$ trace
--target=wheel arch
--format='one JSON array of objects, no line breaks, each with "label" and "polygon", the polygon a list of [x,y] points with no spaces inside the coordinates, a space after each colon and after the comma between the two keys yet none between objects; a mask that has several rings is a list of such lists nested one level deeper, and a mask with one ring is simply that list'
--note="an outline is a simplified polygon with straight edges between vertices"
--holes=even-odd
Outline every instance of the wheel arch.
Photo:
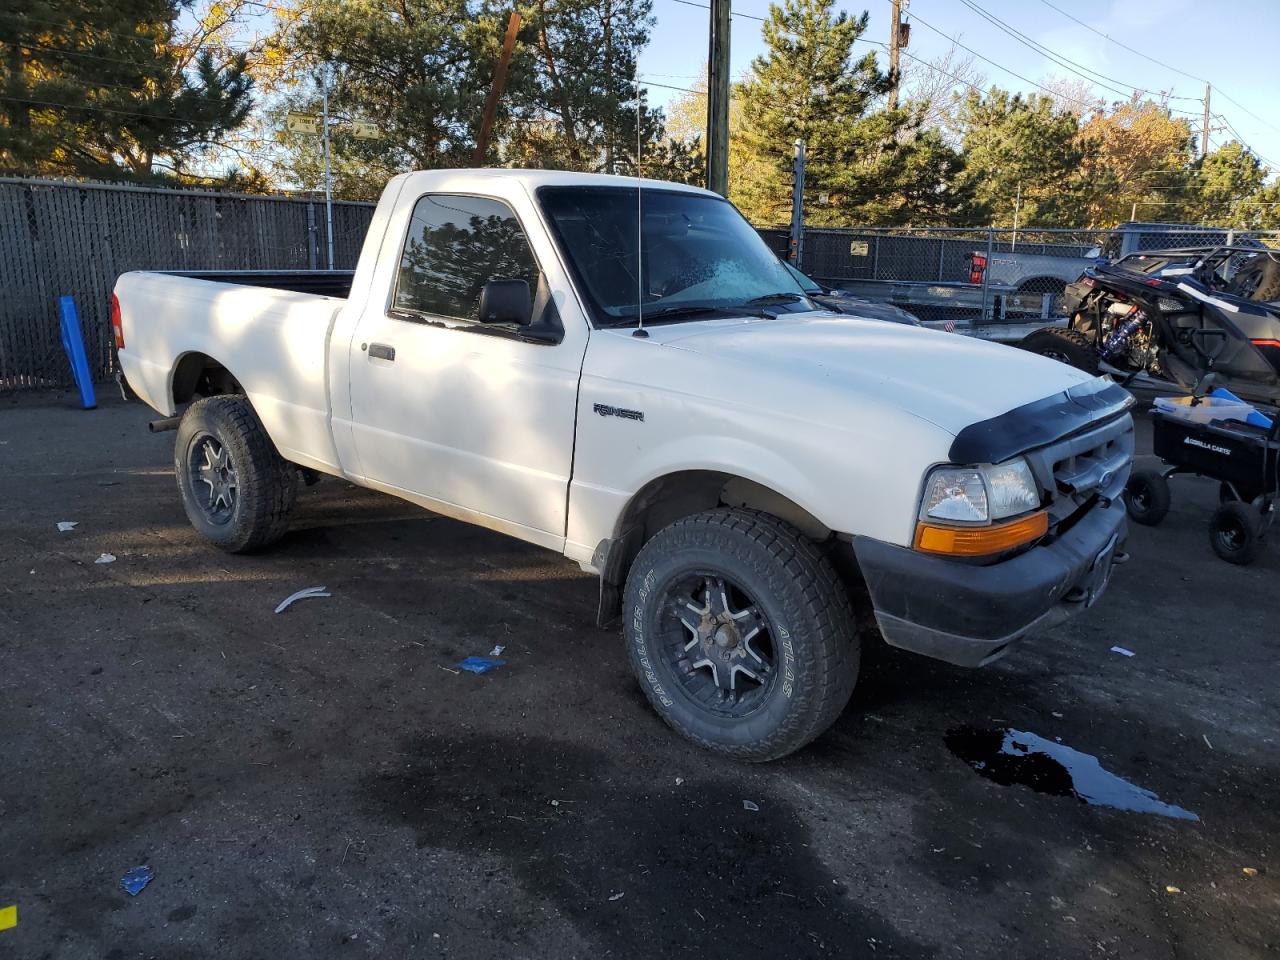
[{"label": "wheel arch", "polygon": [[1050,293],[1050,289],[1032,289],[1033,285],[1050,285],[1064,289],[1069,281],[1055,275],[1039,275],[1020,280],[1017,286],[1018,292],[1029,292]]},{"label": "wheel arch", "polygon": [[200,351],[189,351],[180,355],[174,365],[170,378],[169,393],[175,407],[188,403],[198,395],[207,396],[226,394],[244,395],[245,391],[238,379],[220,360]]},{"label": "wheel arch", "polygon": [[613,537],[599,542],[592,563],[600,571],[599,626],[609,625],[621,611],[622,589],[631,566],[643,545],[661,529],[686,516],[721,507],[745,507],[767,513],[795,527],[803,536],[830,550],[829,555],[861,620],[863,602],[869,595],[848,543],[814,514],[787,495],[760,482],[726,471],[710,469],[686,469],[665,474],[647,481],[630,499],[619,516]]}]

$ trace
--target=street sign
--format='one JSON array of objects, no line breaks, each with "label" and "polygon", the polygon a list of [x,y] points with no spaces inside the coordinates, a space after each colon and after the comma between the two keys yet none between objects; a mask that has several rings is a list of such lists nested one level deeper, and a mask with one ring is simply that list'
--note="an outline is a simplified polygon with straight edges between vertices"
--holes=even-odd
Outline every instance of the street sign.
[{"label": "street sign", "polygon": [[352,134],[355,138],[370,140],[382,139],[382,134],[377,125],[373,122],[360,120],[354,120],[352,123]]},{"label": "street sign", "polygon": [[851,241],[850,246],[850,255],[854,257],[864,257],[868,255],[869,251],[869,245],[867,241]]},{"label": "street sign", "polygon": [[320,133],[320,121],[316,116],[307,114],[289,112],[286,118],[286,130],[293,133],[301,133],[314,135]]}]

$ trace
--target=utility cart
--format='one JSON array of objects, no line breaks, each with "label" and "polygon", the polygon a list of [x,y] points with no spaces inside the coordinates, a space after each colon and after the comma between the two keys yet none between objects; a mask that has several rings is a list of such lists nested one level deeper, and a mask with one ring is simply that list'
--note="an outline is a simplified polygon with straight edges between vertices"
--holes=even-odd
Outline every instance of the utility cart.
[{"label": "utility cart", "polygon": [[1280,418],[1275,410],[1268,416],[1224,390],[1217,390],[1208,397],[1158,398],[1152,413],[1154,452],[1165,464],[1159,469],[1135,470],[1128,483],[1126,500],[1129,517],[1139,524],[1158,525],[1168,512],[1171,500],[1168,478],[1178,474],[1195,474],[1219,481],[1220,505],[1210,520],[1210,544],[1217,555],[1228,562],[1245,565],[1257,558],[1275,514],[1274,507],[1280,493]]}]

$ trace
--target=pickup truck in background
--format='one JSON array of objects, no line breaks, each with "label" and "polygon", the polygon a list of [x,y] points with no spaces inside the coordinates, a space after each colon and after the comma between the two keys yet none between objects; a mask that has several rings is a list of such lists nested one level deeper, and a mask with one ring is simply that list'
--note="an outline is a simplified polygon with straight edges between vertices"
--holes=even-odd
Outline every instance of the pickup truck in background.
[{"label": "pickup truck in background", "polygon": [[132,389],[176,430],[173,467],[185,511],[197,532],[230,553],[264,548],[286,532],[302,475],[329,474],[563,553],[600,579],[599,622],[621,616],[630,666],[653,707],[676,731],[712,750],[753,761],[783,756],[815,738],[835,720],[855,688],[861,645],[880,635],[891,644],[962,665],[986,664],[1024,636],[1091,605],[1106,587],[1127,535],[1122,497],[1134,448],[1129,395],[1114,383],[1024,351],[819,309],[731,204],[711,192],[673,184],[561,172],[452,169],[399,175],[384,189],[354,273],[126,273],[118,279],[112,303],[119,362]]},{"label": "pickup truck in background", "polygon": [[1090,268],[1101,262],[1118,260],[1131,255],[1167,248],[1231,245],[1233,230],[1181,224],[1127,222],[1108,233],[1100,246],[1077,253],[1078,248],[1065,247],[1058,253],[1044,252],[1050,245],[1037,243],[1040,253],[1021,250],[997,251],[975,250],[967,255],[969,270],[968,283],[976,285],[986,283],[988,287],[1011,292],[1005,295],[1004,310],[1007,316],[1056,318],[1064,315],[1063,305],[1066,286],[1075,282]]}]

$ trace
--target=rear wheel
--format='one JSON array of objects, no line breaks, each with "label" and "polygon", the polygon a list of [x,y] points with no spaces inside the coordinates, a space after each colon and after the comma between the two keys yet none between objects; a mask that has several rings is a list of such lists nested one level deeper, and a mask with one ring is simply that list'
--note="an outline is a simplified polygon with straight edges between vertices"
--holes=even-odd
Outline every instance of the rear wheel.
[{"label": "rear wheel", "polygon": [[1031,333],[1020,342],[1019,346],[1026,350],[1058,361],[1095,375],[1099,372],[1098,359],[1091,339],[1081,332],[1063,327],[1046,327]]},{"label": "rear wheel", "polygon": [[1156,470],[1139,470],[1132,473],[1126,487],[1126,507],[1129,517],[1137,523],[1152,526],[1158,525],[1166,516],[1171,504],[1171,494],[1166,477]]},{"label": "rear wheel", "polygon": [[742,509],[720,509],[677,520],[646,543],[629,572],[625,590],[624,633],[631,667],[654,709],[673,729],[704,748],[741,759],[762,761],[784,756],[809,743],[835,721],[851,696],[858,670],[859,649],[850,602],[828,560],[796,530],[768,514]]},{"label": "rear wheel", "polygon": [[1262,549],[1264,528],[1262,516],[1250,505],[1237,501],[1231,501],[1221,505],[1211,518],[1209,532],[1211,547],[1220,558],[1233,564],[1244,565],[1252,563]]},{"label": "rear wheel", "polygon": [[175,446],[175,475],[188,518],[197,531],[221,549],[234,553],[248,552],[265,547],[279,539],[287,529],[297,492],[297,469],[280,457],[246,398],[221,395],[198,400],[186,410],[179,425]]}]

